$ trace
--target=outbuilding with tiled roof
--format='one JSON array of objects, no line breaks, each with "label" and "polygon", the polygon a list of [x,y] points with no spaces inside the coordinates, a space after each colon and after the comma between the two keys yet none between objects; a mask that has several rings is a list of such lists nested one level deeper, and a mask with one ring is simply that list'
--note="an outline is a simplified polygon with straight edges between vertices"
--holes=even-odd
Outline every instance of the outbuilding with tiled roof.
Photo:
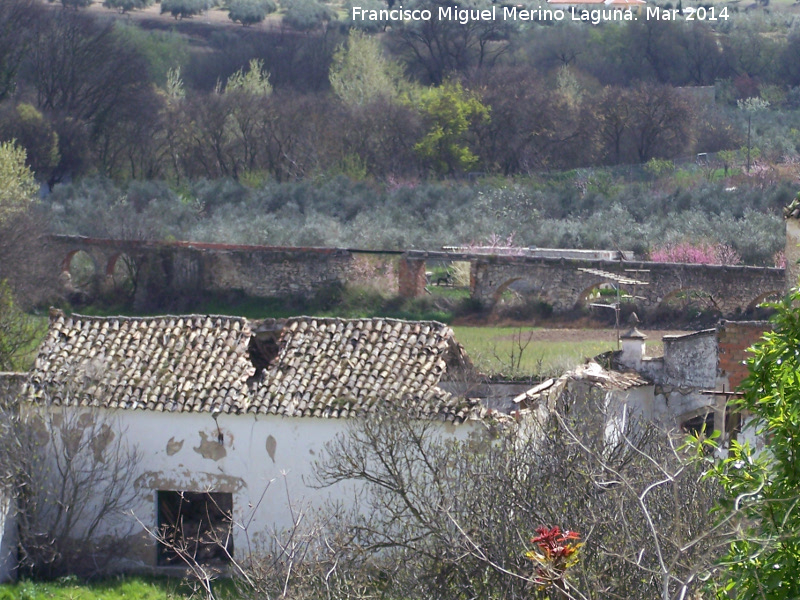
[{"label": "outbuilding with tiled roof", "polygon": [[[486,433],[492,415],[478,400],[449,392],[439,384],[454,371],[470,372],[471,364],[448,326],[434,321],[417,322],[388,319],[348,319],[305,317],[251,321],[238,317],[203,315],[144,317],[103,317],[70,315],[54,310],[34,367],[22,388],[22,406],[40,406],[54,414],[80,411],[83,421],[110,420],[126,445],[136,445],[141,455],[135,485],[137,519],[154,528],[170,519],[178,502],[195,502],[209,514],[230,511],[235,522],[250,522],[249,535],[261,534],[292,525],[292,506],[317,506],[328,499],[350,502],[345,488],[318,489],[308,486],[313,479],[313,463],[324,454],[326,444],[342,434],[354,419],[379,413],[431,420],[446,435],[461,439]],[[139,536],[129,554],[132,567],[174,564],[175,558],[147,536]],[[234,529],[229,553],[245,543],[242,532]],[[113,528],[99,534],[117,535]]]}]

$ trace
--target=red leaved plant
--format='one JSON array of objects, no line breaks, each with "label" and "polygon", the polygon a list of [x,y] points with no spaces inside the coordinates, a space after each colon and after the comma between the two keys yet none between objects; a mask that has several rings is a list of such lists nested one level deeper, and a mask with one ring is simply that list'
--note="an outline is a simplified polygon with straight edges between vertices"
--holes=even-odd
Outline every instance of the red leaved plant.
[{"label": "red leaved plant", "polygon": [[560,589],[564,589],[564,576],[567,570],[578,561],[578,551],[582,544],[578,542],[580,534],[576,532],[567,530],[562,532],[558,526],[551,528],[542,526],[536,529],[537,536],[531,539],[531,543],[535,544],[538,548],[528,552],[524,555],[536,564],[534,579],[534,583],[543,588],[554,586]]}]

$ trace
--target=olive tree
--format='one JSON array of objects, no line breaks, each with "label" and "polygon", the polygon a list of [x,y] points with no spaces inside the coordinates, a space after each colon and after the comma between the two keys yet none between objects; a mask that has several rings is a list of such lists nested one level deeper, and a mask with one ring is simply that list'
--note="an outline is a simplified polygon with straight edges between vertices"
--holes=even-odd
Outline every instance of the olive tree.
[{"label": "olive tree", "polygon": [[228,3],[229,13],[229,17],[232,21],[241,23],[243,26],[247,26],[262,22],[267,15],[277,11],[277,6],[273,0],[232,0]]},{"label": "olive tree", "polygon": [[184,18],[189,18],[213,8],[217,4],[216,0],[162,0],[161,5],[161,14],[170,13],[175,19]]},{"label": "olive tree", "polygon": [[154,3],[154,0],[103,0],[103,6],[107,8],[117,9],[122,13],[128,12],[134,10],[142,9],[146,8]]},{"label": "olive tree", "polygon": [[286,11],[283,17],[283,22],[291,28],[301,31],[311,31],[316,29],[335,18],[334,12],[327,6],[316,0],[293,0],[283,3]]}]

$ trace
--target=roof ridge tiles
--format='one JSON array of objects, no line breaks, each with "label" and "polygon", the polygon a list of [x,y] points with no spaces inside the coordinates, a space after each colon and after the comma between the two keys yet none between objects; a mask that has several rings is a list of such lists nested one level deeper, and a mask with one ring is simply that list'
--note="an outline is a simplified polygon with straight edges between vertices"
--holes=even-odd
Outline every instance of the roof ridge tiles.
[{"label": "roof ridge tiles", "polygon": [[[189,320],[206,319],[218,319],[226,321],[236,321],[249,323],[251,320],[244,317],[232,315],[206,314],[191,314],[175,315],[171,314],[157,315],[134,316],[122,315],[86,315],[78,313],[66,313],[59,309],[50,308],[49,320],[52,322],[63,318],[65,322],[70,319],[79,319],[82,321],[111,322],[118,320],[138,323],[150,321],[161,321],[171,319],[182,320],[186,321]],[[200,323],[199,327],[206,326],[206,321]]]},{"label": "roof ridge tiles", "polygon": [[[261,321],[226,315],[169,315],[134,317],[93,316],[50,311],[50,327],[29,382],[32,395],[45,395],[44,388],[58,389],[82,384],[79,376],[90,364],[97,374],[92,402],[110,407],[178,412],[206,412],[219,408],[225,413],[282,414],[288,416],[310,415],[339,417],[376,412],[384,404],[398,404],[398,393],[405,397],[402,403],[412,412],[449,420],[463,421],[463,404],[437,386],[445,369],[444,354],[453,340],[452,328],[438,321],[415,321],[378,317],[353,319],[303,316]],[[278,353],[266,367],[256,369],[250,359],[252,340],[264,323],[267,330],[280,333]],[[68,394],[63,404],[76,403]]]}]

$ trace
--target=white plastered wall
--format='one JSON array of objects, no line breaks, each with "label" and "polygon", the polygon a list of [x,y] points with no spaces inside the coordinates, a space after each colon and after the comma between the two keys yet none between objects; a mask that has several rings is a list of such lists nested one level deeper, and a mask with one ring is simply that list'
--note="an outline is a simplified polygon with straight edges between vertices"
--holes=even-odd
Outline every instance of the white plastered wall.
[{"label": "white plastered wall", "polygon": [[[255,549],[266,544],[274,533],[290,527],[299,510],[304,512],[303,523],[308,525],[327,501],[338,501],[345,508],[353,504],[354,487],[339,484],[330,488],[314,488],[314,462],[323,455],[325,444],[347,430],[349,420],[246,415],[219,415],[218,421],[223,443],[218,442],[217,423],[209,413],[162,413],[140,410],[108,411],[120,424],[126,441],[137,446],[142,456],[136,481],[136,502],[132,512],[141,523],[131,540],[132,551],[124,566],[131,569],[156,565],[156,542],[143,532],[142,525],[155,529],[157,525],[157,491],[162,490],[200,492],[228,492],[233,494],[234,519],[235,523],[248,523],[247,534],[240,528],[234,527],[234,557],[241,557],[249,543]],[[478,422],[455,426],[442,423],[442,433],[461,439],[486,428]],[[111,535],[126,531],[125,524],[101,533]]]}]

